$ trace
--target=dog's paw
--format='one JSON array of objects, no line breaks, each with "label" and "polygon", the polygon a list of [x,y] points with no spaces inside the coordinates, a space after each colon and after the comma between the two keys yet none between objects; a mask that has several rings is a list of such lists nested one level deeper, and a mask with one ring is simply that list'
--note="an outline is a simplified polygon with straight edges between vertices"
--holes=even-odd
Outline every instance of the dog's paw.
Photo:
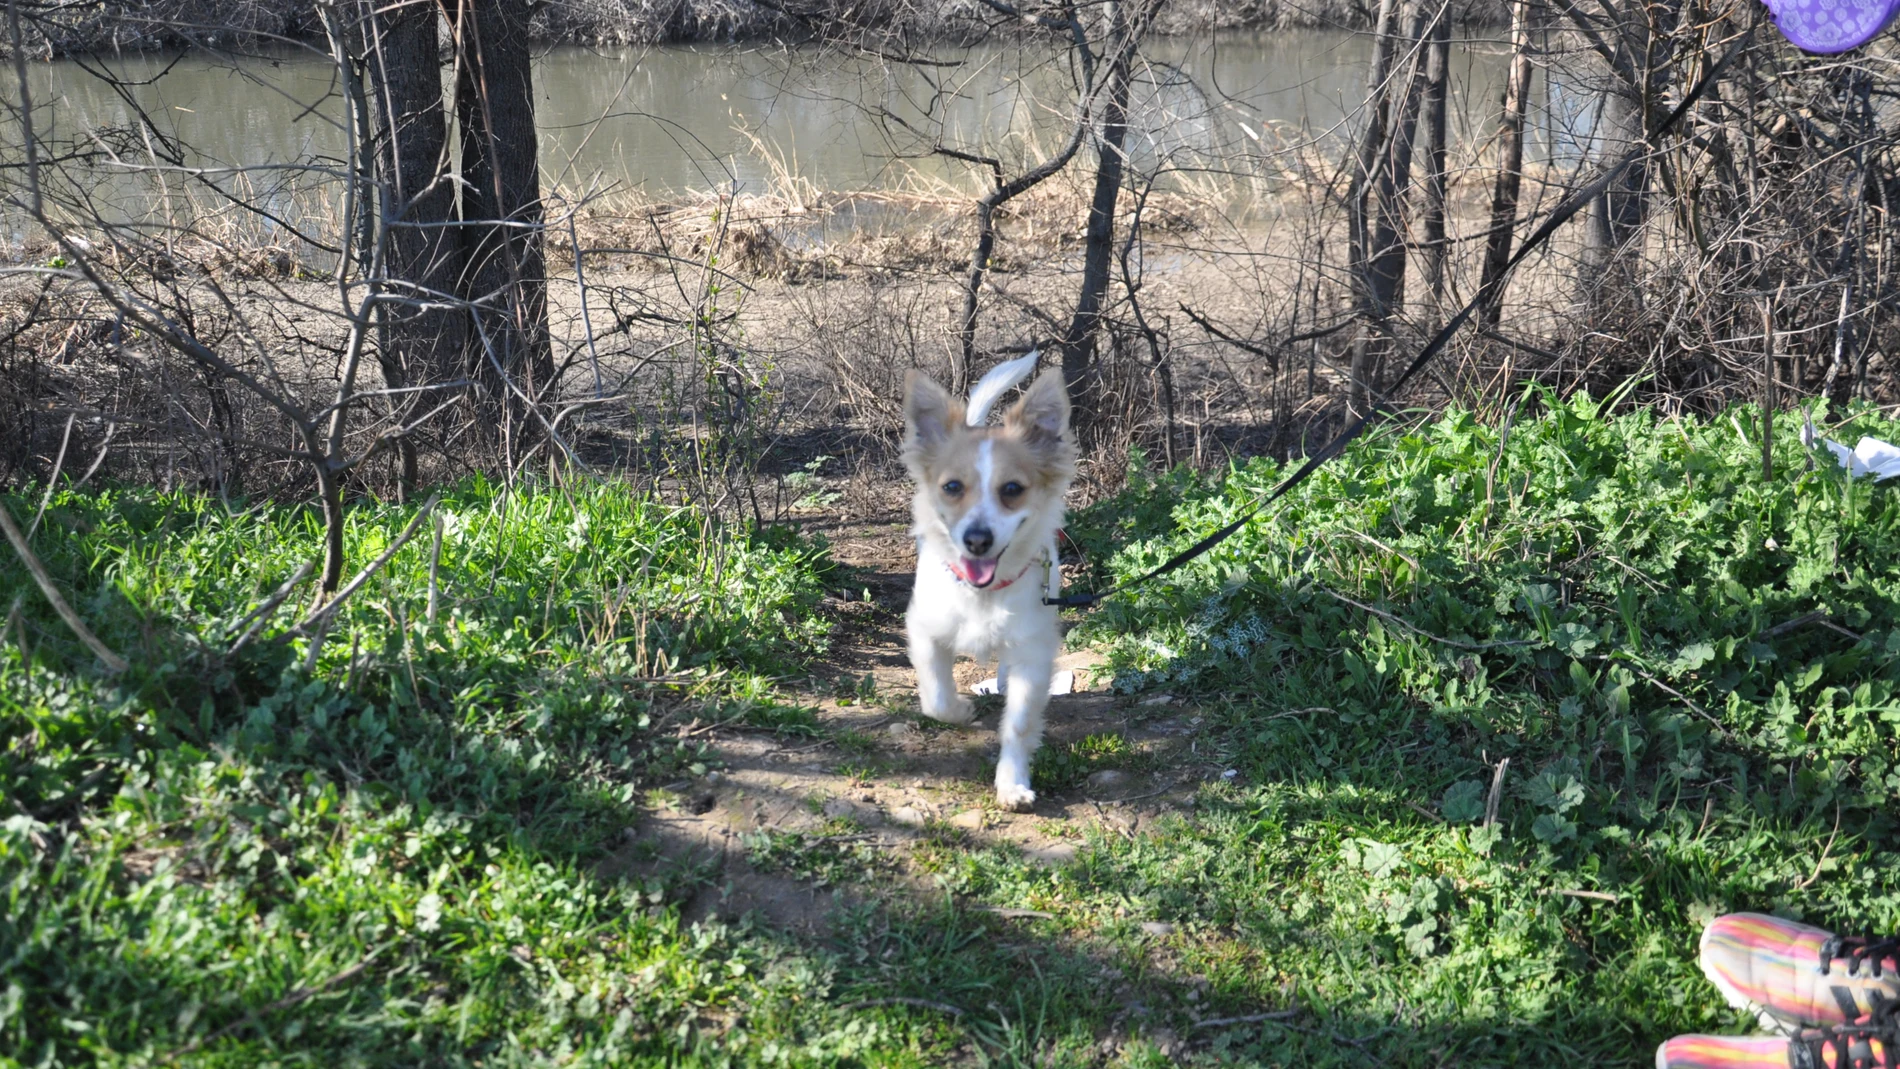
[{"label": "dog's paw", "polygon": [[975,719],[975,707],[971,698],[961,695],[955,695],[944,708],[934,709],[926,707],[922,710],[925,715],[940,722],[955,725],[967,725]]},{"label": "dog's paw", "polygon": [[1006,810],[1016,812],[1026,812],[1032,809],[1036,798],[1034,790],[1023,784],[997,784],[997,794],[999,805]]}]

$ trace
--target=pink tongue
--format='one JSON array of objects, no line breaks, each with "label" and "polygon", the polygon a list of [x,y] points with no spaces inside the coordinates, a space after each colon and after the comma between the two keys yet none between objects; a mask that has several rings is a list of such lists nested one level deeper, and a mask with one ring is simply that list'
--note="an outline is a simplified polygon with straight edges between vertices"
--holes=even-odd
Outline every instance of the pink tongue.
[{"label": "pink tongue", "polygon": [[980,560],[965,556],[962,561],[965,577],[974,587],[986,587],[994,578],[998,561],[994,559]]}]

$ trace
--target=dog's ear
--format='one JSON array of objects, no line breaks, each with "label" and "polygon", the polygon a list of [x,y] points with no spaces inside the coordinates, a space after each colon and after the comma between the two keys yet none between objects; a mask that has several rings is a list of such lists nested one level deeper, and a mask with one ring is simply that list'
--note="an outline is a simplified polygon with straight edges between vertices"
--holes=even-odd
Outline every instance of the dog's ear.
[{"label": "dog's ear", "polygon": [[1069,428],[1071,407],[1063,375],[1060,369],[1049,369],[1036,379],[1005,417],[1005,426],[1020,435],[1024,441],[1037,446],[1053,446],[1061,442]]},{"label": "dog's ear", "polygon": [[904,453],[907,460],[947,440],[952,430],[963,422],[964,406],[958,402],[937,382],[922,371],[914,369],[907,373],[905,384],[904,414],[906,429]]}]

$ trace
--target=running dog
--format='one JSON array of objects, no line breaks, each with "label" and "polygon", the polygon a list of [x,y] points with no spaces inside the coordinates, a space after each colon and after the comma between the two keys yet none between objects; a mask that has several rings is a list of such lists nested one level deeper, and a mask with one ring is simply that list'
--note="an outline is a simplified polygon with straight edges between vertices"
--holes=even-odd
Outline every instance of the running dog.
[{"label": "running dog", "polygon": [[1006,696],[1000,729],[1001,751],[995,779],[999,804],[1010,810],[1027,811],[1036,799],[1030,783],[1031,759],[1041,740],[1051,677],[1060,642],[1057,610],[1043,601],[1060,586],[1055,541],[1063,522],[1065,495],[1075,474],[1075,448],[1069,432],[1071,408],[1061,371],[1044,372],[1006,413],[1000,426],[987,426],[989,412],[1001,396],[1034,370],[1036,353],[996,367],[978,383],[966,406],[928,376],[913,370],[906,379],[904,462],[915,484],[912,532],[919,546],[917,574],[906,617],[910,659],[916,671],[922,713],[940,721],[962,725],[974,719],[971,698],[958,694],[951,670],[957,654],[998,661],[998,687]]}]

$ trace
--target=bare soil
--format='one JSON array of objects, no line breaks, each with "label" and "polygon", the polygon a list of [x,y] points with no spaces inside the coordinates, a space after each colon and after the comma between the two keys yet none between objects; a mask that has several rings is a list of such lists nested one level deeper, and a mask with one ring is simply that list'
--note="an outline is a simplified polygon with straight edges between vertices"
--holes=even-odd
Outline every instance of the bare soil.
[{"label": "bare soil", "polygon": [[[821,740],[745,732],[714,733],[719,768],[698,779],[676,783],[604,867],[618,876],[695,872],[699,889],[682,911],[688,919],[759,915],[777,927],[823,936],[839,911],[863,903],[868,894],[916,894],[929,887],[929,852],[941,843],[1004,845],[1034,862],[1054,866],[1074,860],[1094,836],[1140,837],[1165,815],[1191,811],[1197,784],[1222,770],[1195,749],[1196,710],[1165,696],[1113,696],[1092,673],[1099,660],[1087,650],[1065,653],[1057,667],[1076,672],[1076,692],[1051,698],[1045,745],[1063,745],[1103,732],[1117,732],[1133,746],[1141,772],[1099,772],[1075,789],[1050,791],[1041,783],[1033,812],[1011,813],[996,806],[993,785],[999,699],[979,699],[979,718],[966,728],[923,720],[915,711],[915,677],[905,654],[902,619],[915,553],[896,516],[874,522],[829,525],[834,554],[871,598],[834,604],[841,621],[829,677],[809,693],[824,736]],[[864,831],[836,837],[874,845],[897,866],[884,892],[827,887],[756,868],[748,861],[744,837],[764,830],[833,837],[842,817]],[[818,691],[866,678],[875,682],[875,699],[841,698]],[[966,689],[994,669],[965,659],[958,666],[958,682]]]}]

